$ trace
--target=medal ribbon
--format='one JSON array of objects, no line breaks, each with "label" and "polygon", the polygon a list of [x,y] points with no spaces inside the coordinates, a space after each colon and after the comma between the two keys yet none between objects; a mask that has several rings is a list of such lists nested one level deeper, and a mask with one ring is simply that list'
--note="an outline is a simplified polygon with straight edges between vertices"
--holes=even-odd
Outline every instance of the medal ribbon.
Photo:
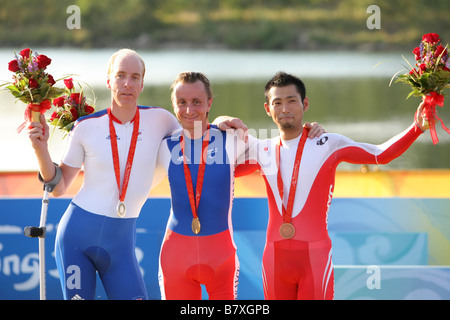
[{"label": "medal ribbon", "polygon": [[309,129],[304,128],[297,149],[293,171],[291,181],[291,185],[289,191],[288,199],[287,208],[285,207],[283,202],[284,192],[284,186],[283,181],[281,176],[280,163],[280,154],[281,138],[276,150],[276,158],[278,170],[277,180],[278,188],[282,203],[282,211],[283,219],[284,223],[290,223],[291,221],[294,201],[298,179],[299,170],[303,151]]},{"label": "medal ribbon", "polygon": [[133,121],[134,121],[132,136],[124,175],[124,179],[122,188],[120,188],[120,170],[117,140],[116,132],[114,126],[111,111],[109,107],[107,111],[109,118],[109,126],[111,145],[112,153],[114,168],[117,184],[119,191],[119,197],[121,202],[124,201],[127,190],[129,180],[134,157],[137,141],[139,129],[139,109],[137,108]]},{"label": "medal ribbon", "polygon": [[192,178],[189,167],[187,163],[187,158],[184,151],[185,143],[183,134],[181,137],[181,148],[183,156],[183,165],[188,194],[191,208],[194,219],[199,217],[197,212],[198,206],[200,201],[204,176],[206,161],[207,150],[209,143],[209,125],[208,125],[205,138],[202,143],[202,151],[201,155],[197,178],[196,189],[196,193],[194,197],[193,185]]}]

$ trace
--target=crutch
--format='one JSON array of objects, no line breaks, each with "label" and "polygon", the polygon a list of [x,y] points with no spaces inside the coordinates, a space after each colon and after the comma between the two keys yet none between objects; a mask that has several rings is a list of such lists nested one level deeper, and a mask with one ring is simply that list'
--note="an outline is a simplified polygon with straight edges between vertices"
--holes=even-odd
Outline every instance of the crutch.
[{"label": "crutch", "polygon": [[[39,238],[39,268],[40,276],[39,274],[40,286],[40,300],[46,300],[46,278],[45,255],[45,248],[46,226],[47,214],[49,199],[49,193],[51,193],[61,178],[62,174],[61,170],[55,163],[56,173],[55,178],[51,181],[47,183],[44,183],[44,193],[42,201],[40,221],[39,227],[30,226],[24,227],[24,235],[28,237],[35,238]],[[39,174],[39,179],[43,181],[40,175]]]}]

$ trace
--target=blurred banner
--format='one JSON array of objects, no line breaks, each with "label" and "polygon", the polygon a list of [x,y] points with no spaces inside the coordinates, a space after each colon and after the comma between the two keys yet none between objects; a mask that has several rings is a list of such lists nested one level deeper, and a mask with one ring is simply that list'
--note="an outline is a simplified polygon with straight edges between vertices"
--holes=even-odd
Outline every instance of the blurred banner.
[{"label": "blurred banner", "polygon": [[[336,273],[335,299],[450,299],[450,238],[449,198],[334,198],[329,215],[329,230],[333,243],[333,257]],[[0,199],[0,299],[39,299],[38,240],[24,237],[24,226],[39,224],[41,199],[16,198],[12,199]],[[264,246],[268,212],[266,198],[236,198],[234,202],[233,221],[234,236],[240,262],[240,274],[237,299],[263,299],[261,263]],[[170,207],[170,200],[166,198],[151,198],[145,203],[137,224],[137,255],[151,299],[160,299],[157,277],[159,251]],[[47,250],[47,299],[62,299],[61,291],[54,258],[54,241],[58,222],[71,199],[51,199],[49,206],[46,244]],[[376,288],[369,288],[368,281],[375,276],[367,266],[374,266],[379,276]],[[99,280],[97,298],[107,299]]]}]

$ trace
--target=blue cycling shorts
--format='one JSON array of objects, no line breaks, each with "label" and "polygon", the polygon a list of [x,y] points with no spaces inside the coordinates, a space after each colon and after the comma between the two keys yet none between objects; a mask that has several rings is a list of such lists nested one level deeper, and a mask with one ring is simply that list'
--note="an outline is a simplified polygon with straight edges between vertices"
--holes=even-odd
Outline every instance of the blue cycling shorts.
[{"label": "blue cycling shorts", "polygon": [[71,203],[60,221],[57,231],[55,249],[56,262],[63,291],[64,299],[95,299],[96,277],[98,272],[108,298],[121,300],[144,299],[148,298],[147,292],[135,253],[136,226],[136,218],[123,219],[119,218],[112,218],[91,213]]}]

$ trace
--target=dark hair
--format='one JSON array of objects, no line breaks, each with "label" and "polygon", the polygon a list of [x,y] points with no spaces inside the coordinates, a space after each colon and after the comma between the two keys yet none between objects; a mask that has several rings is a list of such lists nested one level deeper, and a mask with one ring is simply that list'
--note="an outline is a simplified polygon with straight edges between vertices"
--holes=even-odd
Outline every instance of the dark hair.
[{"label": "dark hair", "polygon": [[178,83],[194,83],[197,81],[201,81],[204,85],[209,100],[213,97],[213,94],[210,82],[207,77],[203,74],[199,72],[194,72],[191,71],[187,72],[183,72],[178,75],[171,86],[172,92],[173,95],[173,90]]},{"label": "dark hair", "polygon": [[278,72],[265,86],[265,99],[268,104],[270,99],[269,92],[272,87],[283,87],[291,85],[295,85],[298,92],[301,96],[302,104],[306,96],[306,88],[304,82],[300,79],[292,75],[288,74],[284,72]]}]

